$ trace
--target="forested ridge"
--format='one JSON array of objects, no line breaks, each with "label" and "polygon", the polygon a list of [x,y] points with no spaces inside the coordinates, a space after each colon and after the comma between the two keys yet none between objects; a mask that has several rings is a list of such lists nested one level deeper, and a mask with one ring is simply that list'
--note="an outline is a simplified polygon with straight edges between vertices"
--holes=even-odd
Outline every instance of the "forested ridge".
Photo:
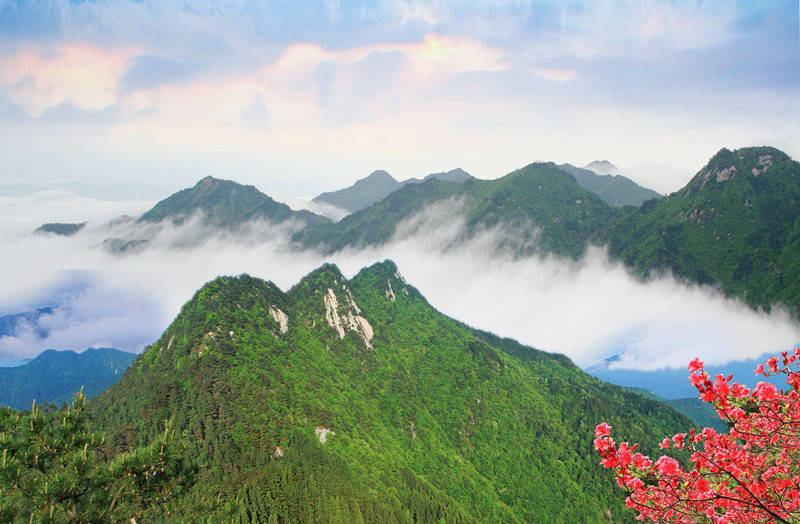
[{"label": "forested ridge", "polygon": [[610,420],[653,452],[659,439],[691,424],[686,418],[662,404],[592,378],[578,369],[565,356],[546,353],[473,329],[438,313],[389,261],[366,268],[348,282],[334,265],[322,266],[285,293],[271,283],[244,275],[218,278],[202,287],[160,338],[137,359],[120,382],[89,404],[92,422],[105,432],[111,454],[145,444],[155,437],[164,420],[170,419],[198,464],[198,480],[191,490],[166,508],[149,508],[148,519],[170,519],[253,522],[336,521],[351,522],[567,522],[628,521],[633,517],[611,488],[614,480],[597,465],[590,440],[598,420]]}]

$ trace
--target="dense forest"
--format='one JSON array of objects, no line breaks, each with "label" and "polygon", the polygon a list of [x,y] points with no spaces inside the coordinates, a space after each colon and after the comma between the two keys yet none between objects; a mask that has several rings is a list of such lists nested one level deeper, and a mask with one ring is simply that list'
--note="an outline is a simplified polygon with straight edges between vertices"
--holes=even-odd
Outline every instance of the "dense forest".
[{"label": "dense forest", "polygon": [[286,293],[270,283],[247,276],[218,278],[198,291],[158,341],[142,354],[118,383],[91,403],[88,410],[95,429],[105,431],[111,455],[144,445],[156,438],[166,419],[185,440],[198,469],[196,485],[172,504],[147,508],[148,520],[192,519],[205,514],[208,521],[273,522],[311,521],[394,522],[535,522],[627,521],[633,518],[612,488],[615,482],[597,463],[590,441],[599,420],[612,422],[653,452],[662,437],[690,425],[688,419],[660,403],[589,377],[563,356],[543,352],[470,328],[435,311],[415,288],[407,284],[389,260],[364,269],[349,282],[332,264],[314,271]]}]

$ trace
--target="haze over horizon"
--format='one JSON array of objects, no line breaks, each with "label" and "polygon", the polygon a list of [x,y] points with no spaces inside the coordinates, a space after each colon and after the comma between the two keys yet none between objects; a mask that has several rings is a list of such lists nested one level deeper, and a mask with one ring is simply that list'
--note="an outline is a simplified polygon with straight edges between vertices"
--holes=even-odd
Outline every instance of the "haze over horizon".
[{"label": "haze over horizon", "polygon": [[770,144],[800,157],[798,14],[797,2],[565,2],[498,2],[468,5],[445,2],[321,2],[298,11],[293,4],[206,1],[180,6],[168,3],[110,0],[97,2],[3,2],[0,11],[0,194],[22,194],[41,189],[62,189],[114,199],[155,199],[210,175],[255,185],[268,194],[296,199],[343,187],[379,168],[402,180],[460,166],[479,178],[496,178],[537,159],[579,165],[607,158],[638,183],[666,194],[679,188],[720,148]]}]

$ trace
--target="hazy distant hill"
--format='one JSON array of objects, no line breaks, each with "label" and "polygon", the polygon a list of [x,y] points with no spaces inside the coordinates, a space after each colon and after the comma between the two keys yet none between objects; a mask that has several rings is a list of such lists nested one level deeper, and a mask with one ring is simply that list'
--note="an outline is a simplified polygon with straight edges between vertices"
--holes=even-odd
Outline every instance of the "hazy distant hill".
[{"label": "hazy distant hill", "polygon": [[381,170],[375,171],[368,176],[355,182],[352,186],[340,190],[319,194],[313,201],[327,203],[351,212],[359,211],[380,201],[393,192],[407,184],[421,182],[436,179],[451,182],[461,183],[473,177],[459,167],[450,171],[430,174],[421,180],[414,178],[400,182],[393,178],[388,172]]},{"label": "hazy distant hill", "polygon": [[351,186],[336,191],[323,193],[314,198],[313,202],[324,202],[345,210],[352,212],[365,208],[382,199],[403,185],[387,172],[382,170],[375,170],[367,177],[358,180]]},{"label": "hazy distant hill", "polygon": [[[698,391],[690,383],[688,378],[689,374],[686,368],[645,371],[633,369],[622,369],[614,367],[613,363],[618,360],[619,356],[613,356],[589,367],[585,368],[586,372],[600,379],[613,384],[642,388],[650,391],[661,398],[671,400],[689,397],[696,397]],[[786,385],[785,377],[780,376],[767,378],[754,374],[754,369],[767,358],[774,355],[769,354],[759,358],[728,362],[724,366],[706,365],[706,369],[712,377],[718,374],[728,375],[733,373],[735,382],[743,383],[752,388],[760,381],[769,381],[781,387]]]},{"label": "hazy distant hill", "polygon": [[63,236],[70,236],[81,230],[86,225],[86,221],[81,223],[45,223],[35,230],[35,233],[50,233]]},{"label": "hazy distant hill", "polygon": [[92,416],[113,446],[124,448],[148,438],[167,417],[189,438],[201,481],[169,510],[172,521],[190,520],[201,514],[214,521],[285,522],[599,522],[610,517],[616,522],[634,521],[615,490],[612,475],[602,469],[591,445],[595,425],[604,419],[647,451],[656,452],[658,440],[692,423],[664,405],[587,376],[562,355],[549,354],[468,327],[436,311],[388,260],[364,269],[350,281],[328,264],[312,272],[286,293],[269,282],[246,276],[219,278],[201,287],[161,337],[136,360],[119,382],[91,403]]},{"label": "hazy distant hill", "polygon": [[607,160],[595,160],[584,166],[584,169],[589,170],[600,175],[617,174],[621,171],[615,165]]},{"label": "hazy distant hill", "polygon": [[569,164],[563,164],[558,167],[571,174],[580,186],[593,192],[606,202],[615,207],[621,207],[626,205],[639,206],[647,200],[661,198],[660,194],[650,189],[642,187],[628,178],[618,174],[605,174],[601,175],[592,170],[579,168]]},{"label": "hazy distant hill", "polygon": [[135,354],[108,348],[90,348],[80,353],[68,350],[63,351],[47,350],[23,365],[12,367],[0,367],[0,405],[5,405],[17,409],[30,409],[34,398],[38,404],[48,402],[59,405],[63,402],[70,402],[76,392],[83,387],[85,395],[92,397],[103,391],[117,381],[135,358]]}]

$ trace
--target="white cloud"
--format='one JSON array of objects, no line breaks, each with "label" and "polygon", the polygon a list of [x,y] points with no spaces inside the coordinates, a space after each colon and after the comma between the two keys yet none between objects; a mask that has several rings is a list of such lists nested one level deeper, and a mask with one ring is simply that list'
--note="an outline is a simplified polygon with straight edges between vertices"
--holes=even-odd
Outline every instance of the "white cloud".
[{"label": "white cloud", "polygon": [[[58,285],[64,268],[92,271],[90,286],[66,298],[49,325],[54,332],[44,341],[28,335],[0,341],[0,356],[28,356],[48,347],[81,349],[85,346],[103,344],[136,351],[158,337],[186,301],[204,283],[221,274],[247,273],[273,281],[285,291],[310,271],[327,261],[336,262],[349,277],[365,266],[387,258],[395,260],[404,276],[439,310],[470,325],[515,338],[531,346],[567,354],[580,365],[589,365],[613,353],[626,353],[621,365],[641,369],[685,366],[695,355],[716,364],[786,349],[800,341],[800,325],[780,310],[769,315],[751,310],[709,288],[683,285],[667,275],[643,284],[607,257],[603,249],[592,249],[578,262],[551,257],[519,259],[496,251],[499,244],[515,237],[512,231],[490,230],[464,243],[453,243],[463,231],[457,201],[433,207],[401,224],[395,237],[383,247],[344,251],[329,257],[316,253],[292,251],[287,240],[293,226],[274,227],[263,223],[251,224],[243,236],[208,236],[199,248],[181,249],[174,246],[202,233],[196,221],[182,228],[166,227],[144,251],[124,256],[112,256],[97,246],[112,233],[98,226],[64,239],[2,234],[9,253],[0,267],[9,282],[0,289],[0,304],[8,313],[13,305],[31,306],[29,298]],[[28,211],[33,217],[47,202],[28,203]],[[0,206],[3,216],[8,206]]]}]

